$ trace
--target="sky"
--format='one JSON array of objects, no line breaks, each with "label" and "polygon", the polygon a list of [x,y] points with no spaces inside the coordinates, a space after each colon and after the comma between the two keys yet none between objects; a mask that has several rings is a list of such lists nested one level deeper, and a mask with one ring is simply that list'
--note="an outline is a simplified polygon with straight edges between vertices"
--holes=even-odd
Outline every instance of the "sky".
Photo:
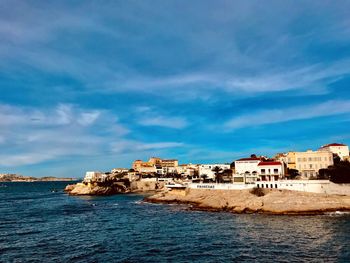
[{"label": "sky", "polygon": [[163,158],[178,158],[180,163],[225,163],[254,154],[272,156],[278,152],[314,150],[325,144],[335,142],[350,144],[350,1],[188,1],[182,0],[106,1],[32,1],[0,0],[0,173],[15,173],[34,176],[83,177],[87,170],[107,171],[116,167],[130,167],[133,160],[157,156]]}]

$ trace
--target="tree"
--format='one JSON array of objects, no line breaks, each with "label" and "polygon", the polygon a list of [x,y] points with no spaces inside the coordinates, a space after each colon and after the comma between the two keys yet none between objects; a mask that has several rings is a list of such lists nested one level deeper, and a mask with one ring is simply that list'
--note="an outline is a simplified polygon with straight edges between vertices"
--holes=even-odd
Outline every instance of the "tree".
[{"label": "tree", "polygon": [[202,174],[201,177],[203,180],[204,183],[205,181],[208,176],[206,174]]},{"label": "tree", "polygon": [[222,182],[222,174],[220,173],[222,170],[223,169],[218,166],[215,166],[212,170],[215,174],[215,181],[218,183]]},{"label": "tree", "polygon": [[350,183],[350,165],[349,161],[340,161],[339,163],[332,165],[334,166],[329,166],[327,170],[326,168],[326,172],[329,176],[331,181],[335,183]]},{"label": "tree", "polygon": [[287,174],[288,174],[290,179],[295,179],[298,175],[299,177],[299,171],[295,169],[293,169],[287,168]]},{"label": "tree", "polygon": [[226,181],[230,181],[231,183],[232,179],[233,173],[232,169],[226,169],[222,172],[223,180],[224,182],[226,178]]},{"label": "tree", "polygon": [[333,161],[334,165],[339,164],[341,160],[341,159],[338,154],[334,153],[333,154]]},{"label": "tree", "polygon": [[320,169],[318,173],[317,179],[324,180],[328,179],[330,178],[330,174],[328,169],[323,169],[325,168],[321,169]]},{"label": "tree", "polygon": [[249,157],[253,158],[257,158],[256,154],[251,154],[251,156]]}]

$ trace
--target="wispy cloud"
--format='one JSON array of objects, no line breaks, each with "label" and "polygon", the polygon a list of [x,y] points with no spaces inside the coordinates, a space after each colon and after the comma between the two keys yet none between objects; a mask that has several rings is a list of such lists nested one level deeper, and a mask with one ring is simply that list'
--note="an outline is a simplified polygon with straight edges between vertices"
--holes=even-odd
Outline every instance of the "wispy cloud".
[{"label": "wispy cloud", "polygon": [[120,141],[111,143],[111,147],[112,151],[116,153],[132,153],[136,152],[140,155],[144,152],[153,152],[159,150],[172,149],[185,146],[185,144],[180,142],[165,142],[147,143],[138,141],[128,140],[122,140]]},{"label": "wispy cloud", "polygon": [[176,117],[172,117],[159,116],[155,117],[141,118],[141,120],[139,122],[140,125],[147,126],[157,126],[170,128],[179,129],[185,128],[188,124],[186,120],[184,118]]},{"label": "wispy cloud", "polygon": [[148,106],[138,106],[140,107],[136,107],[135,111],[136,113],[135,117],[138,124],[142,126],[156,126],[177,129],[182,129],[188,126],[188,122],[185,117],[181,117],[173,116],[169,114],[167,116],[152,107]]},{"label": "wispy cloud", "polygon": [[[113,122],[110,114],[104,111],[98,110],[86,110],[76,106],[68,104],[60,104],[52,109],[40,110],[28,107],[17,107],[6,105],[0,105],[0,136],[2,139],[2,147],[7,151],[6,155],[0,154],[0,166],[15,166],[33,164],[66,156],[78,155],[83,156],[94,154],[101,152],[103,145],[107,144],[110,138],[123,136],[127,133],[127,129],[116,122]],[[94,132],[95,129],[100,129],[106,120],[111,121],[111,126],[114,127],[113,133],[109,133],[107,141],[104,137],[99,135]]]},{"label": "wispy cloud", "polygon": [[233,118],[225,123],[225,127],[230,130],[238,129],[240,128],[257,126],[276,123],[315,118],[319,117],[336,115],[339,114],[350,113],[350,101],[344,100],[333,100],[322,103],[314,105],[310,105],[294,107],[282,109],[266,110],[258,111],[236,117]]}]

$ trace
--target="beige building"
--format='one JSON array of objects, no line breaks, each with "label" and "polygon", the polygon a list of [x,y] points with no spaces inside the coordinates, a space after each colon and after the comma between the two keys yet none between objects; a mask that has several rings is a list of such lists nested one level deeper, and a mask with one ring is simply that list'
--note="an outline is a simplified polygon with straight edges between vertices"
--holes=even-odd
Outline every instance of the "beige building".
[{"label": "beige building", "polygon": [[136,172],[143,173],[157,173],[162,174],[171,173],[175,173],[177,172],[178,164],[178,160],[174,159],[167,159],[163,160],[159,158],[155,157],[150,157],[149,161],[145,162],[141,160],[137,160],[133,162],[132,167]]},{"label": "beige building", "polygon": [[178,160],[174,159],[163,159],[165,160],[161,160],[161,166],[164,167],[178,167]]},{"label": "beige building", "polygon": [[343,144],[335,143],[331,143],[333,144],[328,144],[323,146],[318,150],[323,151],[328,151],[334,154],[336,154],[343,160],[347,159],[349,156],[349,148],[347,145]]},{"label": "beige building", "polygon": [[149,162],[144,162],[141,160],[137,160],[133,162],[132,168],[136,171],[142,173],[151,173],[156,172],[156,167],[153,163]]},{"label": "beige building", "polygon": [[162,160],[160,158],[156,157],[151,157],[148,162],[154,165],[161,165]]},{"label": "beige building", "polygon": [[333,154],[328,151],[315,151],[309,150],[305,152],[289,152],[287,155],[287,167],[290,169],[294,169],[298,170],[301,176],[307,178],[313,177],[318,175],[319,170],[322,169],[328,168],[328,166],[333,165]]}]

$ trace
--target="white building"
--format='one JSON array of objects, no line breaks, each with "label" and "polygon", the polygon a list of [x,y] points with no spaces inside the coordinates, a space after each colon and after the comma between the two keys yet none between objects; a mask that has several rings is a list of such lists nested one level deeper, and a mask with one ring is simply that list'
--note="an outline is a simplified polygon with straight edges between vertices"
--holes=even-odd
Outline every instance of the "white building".
[{"label": "white building", "polygon": [[102,172],[93,171],[89,171],[87,172],[86,172],[85,176],[83,180],[83,181],[88,183],[94,181],[103,181],[107,178],[107,174],[101,173]]},{"label": "white building", "polygon": [[276,181],[284,176],[284,166],[282,162],[276,161],[268,161],[266,162],[260,162],[258,165],[258,171],[259,179],[262,181]]},{"label": "white building", "polygon": [[235,173],[238,174],[257,174],[258,172],[258,165],[261,161],[261,158],[253,157],[249,158],[243,158],[235,161]]},{"label": "white building", "polygon": [[141,173],[146,173],[144,174],[151,173],[157,173],[157,169],[155,165],[153,166],[142,166],[138,168],[138,172]]},{"label": "white building", "polygon": [[110,171],[113,173],[120,173],[127,172],[130,170],[126,168],[115,168]]},{"label": "white building", "polygon": [[199,165],[199,176],[206,175],[207,177],[207,179],[214,179],[215,177],[215,172],[212,170],[216,167],[222,168],[220,169],[223,171],[229,169],[230,169],[230,165],[228,164],[203,164]]},{"label": "white building", "polygon": [[337,154],[341,159],[342,160],[348,159],[346,158],[349,157],[349,148],[347,145],[343,144],[335,143],[331,143],[333,144],[328,144],[323,146],[318,150],[323,151],[328,151],[334,153],[332,154]]}]

